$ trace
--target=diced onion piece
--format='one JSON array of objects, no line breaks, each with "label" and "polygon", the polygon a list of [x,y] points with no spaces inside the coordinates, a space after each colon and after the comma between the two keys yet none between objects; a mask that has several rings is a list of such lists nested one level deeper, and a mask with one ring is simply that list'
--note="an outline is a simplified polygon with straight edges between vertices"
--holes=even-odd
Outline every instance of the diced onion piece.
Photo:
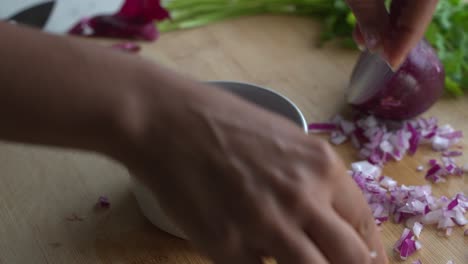
[{"label": "diced onion piece", "polygon": [[433,149],[437,151],[443,151],[448,149],[450,141],[449,140],[449,139],[438,136],[435,136],[434,141],[433,139],[432,145]]},{"label": "diced onion piece", "polygon": [[417,222],[415,222],[413,226],[413,229],[412,230],[416,237],[419,238],[422,230],[423,229],[423,225],[421,223]]},{"label": "diced onion piece", "polygon": [[336,124],[332,123],[312,123],[308,125],[308,128],[309,132],[321,132],[334,131],[338,128]]},{"label": "diced onion piece", "polygon": [[381,169],[379,167],[372,164],[367,161],[359,161],[361,162],[356,162],[351,164],[352,170],[355,172],[360,172],[372,177],[375,178],[379,177],[381,173]]}]

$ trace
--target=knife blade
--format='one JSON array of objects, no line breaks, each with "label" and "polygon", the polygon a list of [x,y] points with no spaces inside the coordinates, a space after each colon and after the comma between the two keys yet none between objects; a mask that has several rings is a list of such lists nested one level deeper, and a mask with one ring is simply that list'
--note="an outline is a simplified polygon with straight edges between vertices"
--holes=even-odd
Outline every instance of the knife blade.
[{"label": "knife blade", "polygon": [[41,3],[25,9],[9,17],[7,21],[26,25],[42,29],[45,25],[50,16],[54,6],[55,1],[48,1],[50,2]]},{"label": "knife blade", "polygon": [[395,72],[383,58],[377,53],[372,53],[366,49],[361,55],[354,67],[346,93],[347,101],[353,104],[358,104],[368,99],[363,95],[371,95],[375,93],[380,85],[381,84],[386,82],[394,76]]}]

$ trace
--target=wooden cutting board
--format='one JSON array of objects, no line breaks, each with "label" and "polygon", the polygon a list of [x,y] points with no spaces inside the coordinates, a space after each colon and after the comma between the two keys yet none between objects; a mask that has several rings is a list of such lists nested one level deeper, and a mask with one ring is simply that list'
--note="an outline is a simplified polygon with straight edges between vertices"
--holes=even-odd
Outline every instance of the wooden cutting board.
[{"label": "wooden cutting board", "polygon": [[[186,242],[163,233],[149,223],[142,215],[130,190],[128,173],[120,166],[102,157],[84,153],[16,145],[2,144],[0,148],[0,194],[0,263],[141,263],[164,264],[208,263]],[[342,110],[345,105],[343,95],[350,73],[358,53],[330,47],[319,49],[315,46],[319,33],[317,24],[306,18],[264,16],[235,20],[193,30],[164,34],[158,42],[145,45],[141,55],[202,80],[231,80],[244,81],[266,86],[284,94],[296,103],[304,113],[308,121],[324,121]],[[423,249],[405,263],[411,263],[412,259],[420,258],[424,264],[445,264],[450,258],[457,263],[468,264],[468,237],[463,237],[461,228],[456,229],[450,238],[439,237],[435,229],[429,228],[422,232]],[[425,115],[438,117],[442,123],[449,123],[468,134],[468,100],[464,97],[459,99],[443,98]],[[422,173],[416,172],[415,168],[436,155],[428,149],[421,149],[416,156],[407,158],[398,163],[389,164],[385,169],[386,174],[405,184],[419,185],[426,184]],[[459,191],[468,192],[468,176],[453,179],[433,187],[436,195],[451,195]],[[392,255],[392,247],[404,227],[388,223],[383,226],[382,239],[391,258],[391,263],[401,263]],[[356,160],[356,152],[348,145],[337,147],[337,150],[348,163]],[[109,210],[95,210],[94,205],[99,195],[108,195],[112,204]],[[468,158],[463,157],[461,162],[468,162]]]}]

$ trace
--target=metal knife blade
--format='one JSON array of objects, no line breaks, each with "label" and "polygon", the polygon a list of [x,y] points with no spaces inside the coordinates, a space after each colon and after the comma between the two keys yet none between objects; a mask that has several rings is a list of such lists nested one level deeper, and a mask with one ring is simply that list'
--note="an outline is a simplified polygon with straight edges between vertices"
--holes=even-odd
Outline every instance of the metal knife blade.
[{"label": "metal knife blade", "polygon": [[379,54],[371,52],[367,50],[362,53],[354,67],[346,94],[348,103],[358,104],[366,100],[365,95],[370,95],[374,94],[376,89],[383,83],[391,79],[395,72]]},{"label": "metal knife blade", "polygon": [[54,7],[55,1],[48,1],[50,2],[41,3],[25,9],[9,17],[7,21],[13,22],[30,26],[38,28],[43,28],[45,25]]}]

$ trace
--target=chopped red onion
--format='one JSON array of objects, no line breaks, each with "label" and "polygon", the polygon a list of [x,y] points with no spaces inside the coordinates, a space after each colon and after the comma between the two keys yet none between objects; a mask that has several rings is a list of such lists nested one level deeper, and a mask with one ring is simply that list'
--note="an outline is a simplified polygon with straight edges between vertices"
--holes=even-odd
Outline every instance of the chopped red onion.
[{"label": "chopped red onion", "polygon": [[[459,131],[455,131],[451,126],[447,125],[439,127],[436,118],[410,120],[399,123],[391,123],[387,121],[378,119],[373,116],[361,116],[352,121],[345,120],[342,116],[336,115],[330,122],[322,123],[313,123],[309,125],[309,132],[325,132],[330,133],[332,144],[341,144],[350,139],[354,147],[359,149],[359,155],[373,164],[381,166],[392,160],[400,161],[405,155],[413,155],[421,144],[431,144],[434,150],[443,152],[443,156],[452,157],[461,155],[461,151],[451,151],[448,149],[458,142],[464,134]],[[449,174],[461,174],[462,170],[457,165],[449,170]],[[431,179],[435,182],[440,182],[444,180],[438,175],[431,175]]]},{"label": "chopped red onion", "polygon": [[464,154],[460,151],[446,151],[441,154],[445,157],[454,157],[463,155]]},{"label": "chopped red onion", "polygon": [[454,264],[454,261],[452,260],[450,260],[446,263],[449,264]]},{"label": "chopped red onion", "polygon": [[111,205],[109,200],[108,197],[104,196],[100,196],[98,199],[98,205],[102,208],[109,208],[110,206]]},{"label": "chopped red onion", "polygon": [[416,250],[420,250],[422,247],[422,246],[421,242],[420,242],[416,240],[415,243]]},{"label": "chopped red onion", "polygon": [[468,199],[464,194],[460,193],[451,198],[445,197],[436,198],[432,193],[430,186],[398,186],[396,181],[389,177],[381,175],[381,168],[366,161],[351,163],[351,169],[350,174],[363,192],[366,199],[370,207],[377,224],[380,224],[386,221],[391,217],[396,223],[406,222],[407,225],[414,228],[413,233],[419,236],[420,230],[419,225],[436,225],[440,229],[446,230],[457,225],[467,225],[468,221],[465,216],[468,206]]},{"label": "chopped red onion", "polygon": [[330,131],[334,131],[338,129],[338,127],[336,124],[332,123],[312,123],[308,125],[308,128],[309,132],[317,132]]},{"label": "chopped red onion", "polygon": [[455,139],[459,139],[463,137],[463,135],[462,131],[452,131],[454,132],[442,133],[441,133],[440,137],[445,138],[451,140]]},{"label": "chopped red onion", "polygon": [[356,125],[350,121],[342,120],[340,123],[341,128],[344,133],[344,134],[348,135],[354,132],[356,128]]},{"label": "chopped red onion", "polygon": [[333,131],[331,135],[331,142],[336,145],[339,145],[343,143],[347,140],[347,137],[342,133],[337,131]]},{"label": "chopped red onion", "polygon": [[[382,174],[382,167],[391,160],[399,161],[406,155],[414,155],[419,145],[427,144],[440,153],[440,161],[433,159],[429,160],[429,167],[426,174],[426,178],[435,183],[444,182],[449,175],[456,175],[461,176],[464,172],[468,172],[468,163],[464,167],[457,165],[455,158],[463,154],[458,150],[451,150],[452,146],[461,149],[456,145],[464,134],[460,131],[456,131],[449,125],[439,126],[436,118],[410,120],[399,123],[389,123],[371,116],[363,116],[356,118],[353,122],[345,120],[340,116],[336,116],[330,123],[312,124],[313,130],[330,133],[332,143],[341,144],[350,139],[353,146],[359,150],[359,155],[363,160],[352,163],[349,173],[363,193],[374,217],[377,226],[391,219],[396,223],[402,223],[407,227],[393,249],[399,253],[401,259],[405,259],[423,247],[418,240],[425,225],[434,225],[446,236],[451,234],[456,227],[468,225],[468,220],[466,216],[468,209],[468,198],[464,193],[459,193],[452,197],[438,197],[434,196],[430,185],[418,186],[399,185],[395,180],[388,176]],[[423,171],[425,166],[419,165],[416,170]],[[468,235],[468,231],[464,231],[464,235]],[[413,262],[421,264],[420,260]]]},{"label": "chopped red onion", "polygon": [[468,236],[468,229],[465,229],[464,234],[464,236]]},{"label": "chopped red onion", "polygon": [[422,264],[421,260],[418,259],[418,260],[413,261],[412,264]]},{"label": "chopped red onion", "polygon": [[433,141],[432,144],[433,149],[437,151],[442,151],[447,150],[450,144],[450,140],[449,139],[438,136],[435,136]]},{"label": "chopped red onion", "polygon": [[413,229],[412,230],[416,237],[419,238],[422,230],[423,229],[423,225],[421,223],[417,222],[415,222],[413,226]]},{"label": "chopped red onion", "polygon": [[414,238],[414,235],[411,230],[405,228],[402,235],[395,245],[394,250],[399,253],[400,257],[402,260],[406,260],[406,259],[417,251],[416,244],[416,242]]}]

